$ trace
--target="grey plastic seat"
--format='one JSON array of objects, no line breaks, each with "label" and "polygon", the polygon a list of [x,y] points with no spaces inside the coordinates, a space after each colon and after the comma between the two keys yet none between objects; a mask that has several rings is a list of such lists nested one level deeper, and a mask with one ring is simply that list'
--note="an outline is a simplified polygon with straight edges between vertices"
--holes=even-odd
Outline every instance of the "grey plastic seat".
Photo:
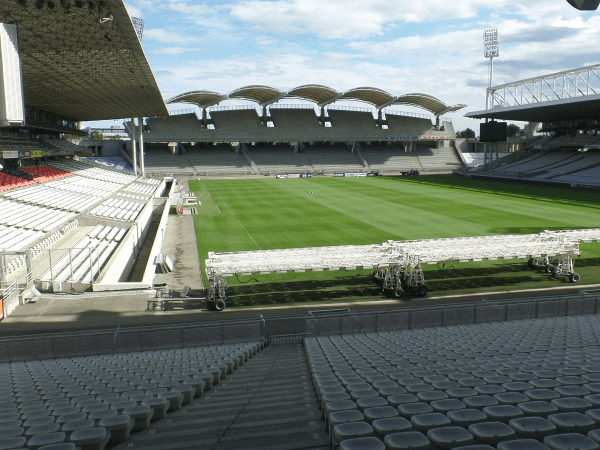
[{"label": "grey plastic seat", "polygon": [[109,441],[111,434],[105,427],[95,427],[93,428],[83,429],[74,431],[68,440],[82,450],[103,450]]},{"label": "grey plastic seat", "polygon": [[433,391],[428,391],[418,392],[416,395],[420,402],[430,403],[433,401],[447,399],[449,398],[447,394],[442,391],[435,390]]},{"label": "grey plastic seat", "polygon": [[117,416],[107,417],[100,420],[99,426],[107,429],[111,434],[109,441],[109,445],[115,445],[128,440],[135,421],[130,416],[122,415],[115,415]]},{"label": "grey plastic seat", "polygon": [[371,425],[376,435],[382,438],[389,434],[401,432],[408,431],[412,430],[412,426],[410,422],[406,419],[402,417],[388,417],[390,418],[385,418],[374,420]]},{"label": "grey plastic seat", "polygon": [[357,438],[344,440],[340,445],[340,450],[385,450],[385,445],[378,439],[374,437],[363,437],[361,438]]},{"label": "grey plastic seat", "polygon": [[463,409],[459,410],[455,410],[447,412],[446,416],[450,419],[453,425],[460,426],[467,428],[470,424],[480,423],[488,420],[488,418],[482,411],[475,409]]},{"label": "grey plastic seat", "polygon": [[481,409],[486,406],[490,406],[497,405],[498,401],[491,397],[487,395],[476,395],[474,396],[470,396],[462,398],[462,403],[468,408],[472,408]]},{"label": "grey plastic seat", "polygon": [[67,440],[74,431],[82,429],[90,428],[95,426],[95,422],[94,419],[88,419],[83,419],[64,423],[61,427],[61,431],[63,431],[66,435]]},{"label": "grey plastic seat", "polygon": [[580,433],[584,434],[596,428],[596,424],[595,421],[583,414],[576,412],[566,412],[562,413],[559,413],[548,416],[548,420],[554,424],[561,433]]},{"label": "grey plastic seat", "polygon": [[449,398],[451,399],[447,399],[432,401],[430,405],[436,412],[444,413],[455,410],[466,409],[466,405],[461,400],[455,399]]},{"label": "grey plastic seat", "polygon": [[335,426],[343,423],[364,421],[364,415],[359,411],[355,409],[353,410],[349,410],[337,411],[330,414],[327,419],[327,424],[329,432],[331,436],[332,431]]},{"label": "grey plastic seat", "polygon": [[183,400],[183,393],[173,391],[169,391],[158,394],[158,397],[165,398],[169,403],[168,411],[170,412],[175,411],[181,408]]},{"label": "grey plastic seat", "polygon": [[27,442],[26,438],[22,436],[16,437],[8,437],[4,438],[4,437],[0,438],[0,450],[4,450],[24,448]]},{"label": "grey plastic seat", "polygon": [[397,407],[402,404],[419,402],[419,399],[413,394],[405,393],[407,394],[397,394],[386,397],[389,405]]},{"label": "grey plastic seat", "polygon": [[512,428],[501,422],[493,421],[479,423],[473,424],[468,427],[468,431],[473,435],[478,442],[490,445],[496,445],[502,442],[515,439],[516,433]]},{"label": "grey plastic seat", "polygon": [[589,409],[593,408],[592,404],[584,399],[577,397],[566,397],[564,398],[559,398],[551,401],[551,405],[552,404],[557,407],[560,412],[584,412]]},{"label": "grey plastic seat", "polygon": [[381,406],[387,406],[388,404],[387,399],[380,397],[367,397],[365,398],[359,398],[356,402],[357,407],[362,411],[367,408]]},{"label": "grey plastic seat", "polygon": [[24,428],[20,426],[16,426],[18,427],[12,427],[2,428],[1,431],[1,436],[5,438],[23,436],[25,432]]},{"label": "grey plastic seat", "polygon": [[510,405],[497,405],[483,408],[482,412],[492,421],[499,421],[507,424],[510,420],[518,418],[524,415],[523,411],[517,407]]},{"label": "grey plastic seat", "polygon": [[414,429],[425,433],[431,429],[436,428],[443,427],[447,427],[452,425],[450,419],[442,413],[432,413],[416,415],[411,417],[411,423]]},{"label": "grey plastic seat", "polygon": [[544,437],[557,433],[557,427],[551,422],[540,417],[524,417],[510,420],[509,425],[521,437],[525,439],[536,439],[541,441]]},{"label": "grey plastic seat", "polygon": [[547,418],[550,414],[554,414],[559,412],[557,407],[548,402],[542,401],[530,401],[528,402],[520,403],[516,406],[523,411],[526,416],[537,416]]},{"label": "grey plastic seat", "polygon": [[507,392],[503,393],[496,394],[492,397],[495,399],[501,404],[508,405],[516,405],[519,403],[525,402],[531,399],[524,394],[519,392]]},{"label": "grey plastic seat", "polygon": [[395,417],[399,414],[397,409],[391,406],[387,405],[388,406],[377,406],[369,408],[364,409],[363,412],[366,421],[371,422],[375,420],[384,418]]},{"label": "grey plastic seat", "polygon": [[349,439],[352,439],[368,437],[373,437],[373,429],[370,424],[360,421],[355,422],[348,422],[339,424],[333,427],[331,439],[334,448],[342,442]]},{"label": "grey plastic seat", "polygon": [[427,437],[423,433],[415,431],[408,431],[410,432],[393,433],[385,436],[384,440],[385,448],[389,450],[429,450],[431,447],[431,443]]},{"label": "grey plastic seat", "polygon": [[537,440],[531,439],[518,439],[516,440],[499,443],[496,450],[550,450],[550,448],[541,442]]},{"label": "grey plastic seat", "polygon": [[399,415],[405,418],[410,420],[410,418],[414,415],[420,414],[424,414],[434,412],[432,407],[428,404],[423,402],[417,402],[415,403],[408,403],[399,405],[397,408]]},{"label": "grey plastic seat", "polygon": [[[29,438],[35,435],[42,434],[57,432],[61,431],[61,425],[57,423],[53,422],[54,423],[49,423],[40,425],[32,426],[26,429],[25,433],[25,437]],[[4,434],[0,428],[0,435]]]},{"label": "grey plastic seat", "polygon": [[474,444],[475,442],[473,435],[464,428],[459,426],[453,426],[449,427],[445,427],[433,429],[427,432],[427,437],[436,448],[444,450],[459,447],[466,445]]},{"label": "grey plastic seat", "polygon": [[559,434],[550,436],[544,438],[543,443],[548,446],[552,450],[600,450],[600,444],[591,439],[590,438],[578,433],[567,433],[563,434]]},{"label": "grey plastic seat", "polygon": [[65,442],[66,436],[64,432],[55,432],[51,433],[32,436],[28,441],[27,444],[28,449],[37,450],[41,447],[54,444],[61,444]]},{"label": "grey plastic seat", "polygon": [[337,411],[348,410],[356,410],[357,406],[355,402],[351,400],[345,400],[339,401],[329,402],[325,404],[324,409],[325,419],[332,413]]},{"label": "grey plastic seat", "polygon": [[61,443],[59,444],[55,444],[45,445],[39,448],[38,450],[76,450],[77,448],[75,444],[71,443]]}]

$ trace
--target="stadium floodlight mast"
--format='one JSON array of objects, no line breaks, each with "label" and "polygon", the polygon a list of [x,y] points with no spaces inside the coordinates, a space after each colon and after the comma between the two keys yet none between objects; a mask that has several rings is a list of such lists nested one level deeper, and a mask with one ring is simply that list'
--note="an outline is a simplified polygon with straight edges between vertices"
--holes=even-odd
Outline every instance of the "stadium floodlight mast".
[{"label": "stadium floodlight mast", "polygon": [[[490,62],[488,80],[488,88],[491,88],[492,84],[493,74],[493,58],[499,56],[498,29],[489,29],[484,31],[484,54],[485,58],[489,58]],[[486,109],[488,109],[488,96],[486,93]]]},{"label": "stadium floodlight mast", "polygon": [[143,34],[144,26],[144,22],[142,19],[135,17],[131,17],[132,22],[134,26],[137,35],[141,43]]}]

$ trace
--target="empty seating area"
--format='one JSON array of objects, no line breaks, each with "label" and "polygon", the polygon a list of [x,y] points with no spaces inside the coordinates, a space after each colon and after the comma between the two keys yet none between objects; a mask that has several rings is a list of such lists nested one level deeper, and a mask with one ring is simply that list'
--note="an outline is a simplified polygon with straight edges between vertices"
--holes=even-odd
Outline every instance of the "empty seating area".
[{"label": "empty seating area", "polygon": [[37,185],[10,191],[5,194],[5,198],[9,198],[19,202],[35,204],[57,209],[80,213],[93,206],[99,201],[99,197],[92,196],[75,192],[58,189],[39,184]]},{"label": "empty seating area", "polygon": [[386,117],[388,127],[387,134],[391,136],[408,136],[417,137],[422,135],[431,130],[432,124],[430,119],[406,116],[387,112]]},{"label": "empty seating area", "polygon": [[[0,363],[0,383],[7,388],[0,393],[0,449],[21,448],[37,449],[45,445],[71,443],[73,448],[102,449],[107,445],[113,447],[130,439],[131,434],[149,428],[151,424],[186,405],[223,382],[227,377],[261,350],[261,343],[251,342],[165,350],[153,350],[116,354],[79,357],[66,357],[49,360],[35,360],[24,362]],[[72,448],[67,445],[58,448]]]},{"label": "empty seating area", "polygon": [[21,203],[4,198],[0,200],[0,249],[13,251],[22,249],[28,247],[37,241],[42,239],[48,232],[55,230],[76,218],[75,213],[34,205]]},{"label": "empty seating area", "polygon": [[248,109],[222,110],[211,110],[210,115],[214,123],[215,130],[233,130],[241,132],[255,132],[263,129],[264,127],[257,113],[256,109],[252,108]]},{"label": "empty seating area", "polygon": [[360,137],[365,140],[372,138],[377,138],[381,137],[381,130],[376,126],[376,122],[371,111],[352,111],[338,110],[330,108],[328,114],[331,121],[331,129],[337,132],[347,133]]},{"label": "empty seating area", "polygon": [[326,173],[340,172],[344,171],[349,172],[353,172],[366,171],[367,168],[363,166],[356,154],[352,153],[345,145],[320,145],[317,144],[306,147],[306,155],[308,160],[316,171]]},{"label": "empty seating area", "polygon": [[230,144],[218,144],[213,146],[205,147],[201,145],[195,146],[189,149],[185,156],[193,167],[196,173],[201,175],[209,173],[238,175],[253,174],[254,171],[242,153],[236,153]]},{"label": "empty seating area", "polygon": [[28,167],[22,167],[18,169],[24,172],[33,174],[35,182],[45,182],[66,177],[72,174],[69,172],[65,171],[48,166],[30,166]]},{"label": "empty seating area", "polygon": [[463,166],[462,164],[458,159],[454,151],[451,147],[432,148],[426,147],[428,148],[421,148],[413,153],[417,156],[421,165],[426,172],[448,172]]},{"label": "empty seating area", "polygon": [[23,151],[40,150],[45,147],[35,140],[27,138],[22,136],[0,135],[0,148],[4,151]]},{"label": "empty seating area", "polygon": [[174,115],[167,117],[146,118],[146,123],[150,132],[157,138],[163,138],[166,140],[170,140],[178,137],[181,139],[188,137],[194,136],[199,132],[203,131],[202,125],[194,112],[189,114]]},{"label": "empty seating area", "polygon": [[120,171],[116,171],[100,168],[88,163],[71,159],[62,159],[47,163],[51,166],[62,170],[69,171],[73,173],[84,177],[102,180],[125,185],[137,179],[134,175],[124,173]]},{"label": "empty seating area", "polygon": [[383,145],[376,145],[364,146],[361,152],[371,169],[391,174],[405,172],[414,170],[421,171],[422,168],[417,157],[411,152],[406,152],[401,144],[388,144]]},{"label": "empty seating area", "polygon": [[599,449],[600,443],[600,315],[576,316],[452,326],[305,338],[305,347],[313,379],[332,442],[344,449],[446,449],[478,445],[482,449]]},{"label": "empty seating area", "polygon": [[0,171],[0,191],[13,189],[19,187],[31,185],[35,184],[37,182],[32,180],[17,176],[12,175],[5,172]]},{"label": "empty seating area", "polygon": [[313,168],[304,153],[294,153],[292,146],[281,144],[279,145],[256,145],[248,148],[248,152],[250,159],[258,166],[260,173],[269,173],[273,174],[284,173],[313,172]]},{"label": "empty seating area", "polygon": [[167,145],[160,146],[158,149],[156,145],[146,149],[144,156],[145,171],[149,173],[168,173],[176,175],[194,175],[194,169],[190,161],[185,155],[179,154],[172,154],[169,150]]},{"label": "empty seating area", "polygon": [[78,242],[61,256],[52,262],[52,267],[37,278],[41,281],[64,282],[76,282],[91,283],[95,281],[110,256],[127,232],[126,228],[97,225],[91,230]]},{"label": "empty seating area", "polygon": [[596,150],[581,151],[573,150],[556,150],[554,151],[540,151],[516,162],[501,166],[490,173],[494,175],[548,181],[553,181],[573,184],[592,185],[600,185],[600,152]]},{"label": "empty seating area", "polygon": [[62,139],[44,139],[43,142],[49,148],[53,148],[59,150],[63,154],[69,154],[67,155],[76,154],[82,152],[84,149],[81,147],[66,140]]},{"label": "empty seating area", "polygon": [[101,217],[114,220],[127,221],[134,221],[138,216],[145,205],[145,202],[141,203],[137,202],[112,198],[95,207],[89,211],[89,215]]}]

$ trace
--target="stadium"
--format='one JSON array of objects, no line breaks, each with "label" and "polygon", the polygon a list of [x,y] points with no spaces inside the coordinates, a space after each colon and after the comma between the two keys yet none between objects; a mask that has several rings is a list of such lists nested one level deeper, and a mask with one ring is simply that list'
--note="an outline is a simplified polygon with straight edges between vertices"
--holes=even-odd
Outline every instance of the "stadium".
[{"label": "stadium", "polygon": [[[399,93],[372,86],[338,90],[319,83],[287,88],[251,84],[226,92],[193,89],[164,100],[141,43],[140,20],[130,17],[123,0],[0,0],[0,381],[0,449],[387,449],[600,449],[600,229],[598,223],[600,172],[599,64],[488,87],[485,110],[467,112],[467,117],[483,120],[479,141],[458,136],[452,119],[468,105],[447,103],[435,93]],[[121,119],[126,140],[84,140],[80,122]],[[505,120],[529,123],[519,137],[507,137]],[[596,10],[598,1],[568,0],[577,9]]]}]

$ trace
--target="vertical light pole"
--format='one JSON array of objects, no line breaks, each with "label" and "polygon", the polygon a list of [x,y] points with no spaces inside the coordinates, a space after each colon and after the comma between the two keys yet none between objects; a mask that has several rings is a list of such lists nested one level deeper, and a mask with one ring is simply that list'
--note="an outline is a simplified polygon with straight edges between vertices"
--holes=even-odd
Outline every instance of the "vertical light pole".
[{"label": "vertical light pole", "polygon": [[[489,29],[484,31],[484,56],[490,60],[488,82],[488,89],[492,87],[493,71],[493,58],[499,56],[498,29]],[[486,109],[488,109],[489,90],[486,94]]]}]

